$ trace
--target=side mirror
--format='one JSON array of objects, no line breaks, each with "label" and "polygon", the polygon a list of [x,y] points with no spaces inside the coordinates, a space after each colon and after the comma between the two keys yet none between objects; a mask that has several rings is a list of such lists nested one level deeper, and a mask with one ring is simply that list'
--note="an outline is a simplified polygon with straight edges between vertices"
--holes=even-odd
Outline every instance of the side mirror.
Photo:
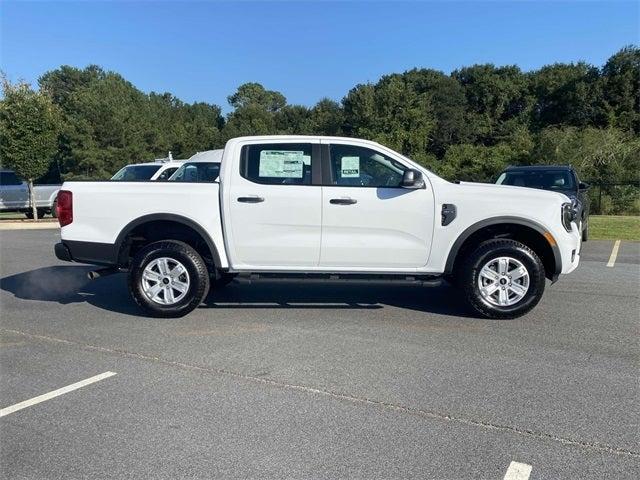
[{"label": "side mirror", "polygon": [[587,190],[591,187],[590,186],[588,183],[584,182],[579,182],[578,188],[580,189],[578,190]]},{"label": "side mirror", "polygon": [[404,171],[401,187],[409,189],[420,189],[425,188],[425,183],[421,172],[417,170],[412,169],[408,169]]}]

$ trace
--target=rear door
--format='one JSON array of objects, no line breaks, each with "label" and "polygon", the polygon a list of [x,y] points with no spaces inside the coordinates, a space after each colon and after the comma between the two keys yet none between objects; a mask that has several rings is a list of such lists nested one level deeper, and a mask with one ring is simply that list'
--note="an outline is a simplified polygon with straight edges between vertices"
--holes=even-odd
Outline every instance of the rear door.
[{"label": "rear door", "polygon": [[227,198],[230,216],[230,231],[226,231],[228,251],[234,268],[240,270],[294,270],[318,266],[320,252],[322,188],[320,184],[320,149],[319,140],[301,142],[271,142],[251,143],[241,146],[239,165],[234,165],[229,180],[230,184]]},{"label": "rear door", "polygon": [[335,141],[323,148],[325,158],[323,165],[324,186],[322,203],[323,217],[320,267],[337,269],[352,269],[364,271],[390,271],[409,270],[425,266],[429,258],[434,224],[434,199],[429,180],[425,177],[426,189],[408,189],[401,187],[403,173],[408,166],[384,153],[371,148]]}]

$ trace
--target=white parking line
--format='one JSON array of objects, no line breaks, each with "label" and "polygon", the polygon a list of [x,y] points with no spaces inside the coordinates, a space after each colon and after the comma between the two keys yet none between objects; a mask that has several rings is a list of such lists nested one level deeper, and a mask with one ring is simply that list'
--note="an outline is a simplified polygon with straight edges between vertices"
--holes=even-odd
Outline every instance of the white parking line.
[{"label": "white parking line", "polygon": [[115,372],[109,371],[81,381],[56,390],[13,405],[0,410],[0,417],[7,415],[28,407],[45,401],[99,381],[115,375]]},{"label": "white parking line", "polygon": [[512,461],[504,477],[504,480],[528,480],[533,466],[526,464]]},{"label": "white parking line", "polygon": [[616,259],[618,254],[619,248],[621,242],[620,240],[616,240],[613,247],[609,260],[606,266],[609,267],[614,267]]}]

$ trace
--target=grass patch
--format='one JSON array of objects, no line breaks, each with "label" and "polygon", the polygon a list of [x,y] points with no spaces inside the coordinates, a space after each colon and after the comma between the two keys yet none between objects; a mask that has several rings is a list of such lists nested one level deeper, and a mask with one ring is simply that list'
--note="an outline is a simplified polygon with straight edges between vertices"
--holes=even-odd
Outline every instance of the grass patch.
[{"label": "grass patch", "polygon": [[640,241],[640,216],[605,216],[591,215],[589,218],[589,233],[590,239],[599,240],[616,240],[618,239],[623,240]]}]

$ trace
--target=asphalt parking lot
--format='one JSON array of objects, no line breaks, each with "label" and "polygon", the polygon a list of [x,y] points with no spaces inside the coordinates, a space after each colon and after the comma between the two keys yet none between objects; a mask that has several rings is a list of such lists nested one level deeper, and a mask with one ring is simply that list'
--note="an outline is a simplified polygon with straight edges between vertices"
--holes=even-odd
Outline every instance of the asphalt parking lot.
[{"label": "asphalt parking lot", "polygon": [[[548,288],[541,303],[531,314],[516,320],[487,320],[471,317],[452,288],[340,283],[238,282],[209,295],[205,305],[183,319],[143,318],[129,298],[122,274],[86,281],[88,267],[56,261],[51,248],[60,234],[52,230],[1,231],[0,409],[1,465],[3,478],[399,478],[474,479],[640,478],[639,403],[640,243],[622,242],[613,266],[609,266],[613,242],[587,242],[578,271]],[[114,374],[14,412],[6,408],[107,372]]]}]

